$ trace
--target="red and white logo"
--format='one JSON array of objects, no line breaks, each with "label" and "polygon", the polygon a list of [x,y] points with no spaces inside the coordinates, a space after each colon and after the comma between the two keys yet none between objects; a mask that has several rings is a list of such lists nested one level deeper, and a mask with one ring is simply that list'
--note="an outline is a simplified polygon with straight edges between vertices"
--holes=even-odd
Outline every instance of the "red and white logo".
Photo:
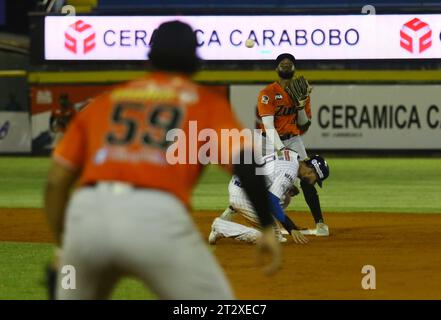
[{"label": "red and white logo", "polygon": [[81,20],[80,20],[71,25],[69,27],[65,33],[65,48],[75,54],[86,54],[96,47],[95,38],[95,32],[90,24],[88,24]]},{"label": "red and white logo", "polygon": [[415,18],[404,24],[400,32],[400,46],[406,50],[412,53],[421,53],[427,49],[432,45],[432,38],[431,40],[432,32],[430,26],[426,23],[422,21],[417,18]]}]

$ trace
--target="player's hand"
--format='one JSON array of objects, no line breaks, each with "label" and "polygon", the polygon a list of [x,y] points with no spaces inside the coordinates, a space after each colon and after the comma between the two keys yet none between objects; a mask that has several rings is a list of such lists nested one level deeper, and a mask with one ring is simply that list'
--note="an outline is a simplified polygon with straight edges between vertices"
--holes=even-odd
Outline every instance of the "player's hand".
[{"label": "player's hand", "polygon": [[294,150],[289,148],[289,147],[288,147],[285,146],[281,148],[276,151],[277,155],[277,156],[281,156],[283,155],[283,151],[287,150],[290,151],[295,152]]},{"label": "player's hand", "polygon": [[295,106],[295,108],[298,112],[299,111],[304,109],[306,105],[307,99],[303,99],[305,100],[300,100],[298,101],[298,105]]},{"label": "player's hand", "polygon": [[283,209],[286,209],[289,205],[291,201],[291,196],[288,191],[287,193],[283,195],[281,199],[280,204]]},{"label": "player's hand", "polygon": [[291,234],[295,243],[300,244],[306,244],[308,243],[308,239],[298,230],[292,230]]},{"label": "player's hand", "polygon": [[[258,260],[260,265],[264,265],[263,269],[265,274],[269,275],[274,273],[280,268],[282,259],[281,258],[281,247],[279,242],[275,234],[273,227],[268,227],[263,229],[261,238],[257,241],[258,256]],[[264,262],[266,253],[270,255],[270,262],[268,263]]]},{"label": "player's hand", "polygon": [[300,192],[297,186],[293,185],[289,190],[288,192],[291,197],[293,197],[297,196]]}]

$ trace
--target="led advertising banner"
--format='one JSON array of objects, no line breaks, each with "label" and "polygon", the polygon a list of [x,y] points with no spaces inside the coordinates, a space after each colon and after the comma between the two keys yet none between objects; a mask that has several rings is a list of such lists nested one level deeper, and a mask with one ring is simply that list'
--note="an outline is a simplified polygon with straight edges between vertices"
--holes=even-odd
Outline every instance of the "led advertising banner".
[{"label": "led advertising banner", "polygon": [[273,59],[282,52],[292,52],[298,60],[382,59],[426,59],[441,58],[441,15],[405,14],[407,15],[361,15],[285,16],[51,16],[45,17],[45,31],[44,44],[46,60],[145,60],[147,54],[152,33],[162,22],[176,19],[189,23],[194,29],[198,39],[200,57],[205,60],[264,60]]}]

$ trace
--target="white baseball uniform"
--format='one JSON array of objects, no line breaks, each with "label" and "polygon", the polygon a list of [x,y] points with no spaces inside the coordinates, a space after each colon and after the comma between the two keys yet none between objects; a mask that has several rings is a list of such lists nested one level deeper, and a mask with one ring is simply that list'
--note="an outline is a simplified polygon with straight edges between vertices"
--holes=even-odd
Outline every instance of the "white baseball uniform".
[{"label": "white baseball uniform", "polygon": [[[283,201],[285,195],[292,186],[297,176],[299,165],[297,152],[289,150],[285,150],[279,154],[275,153],[263,157],[264,165],[261,172],[265,175],[269,191]],[[228,215],[224,214],[219,218],[215,219],[212,226],[212,231],[217,232],[221,237],[230,238],[234,238],[237,240],[254,243],[260,235],[260,231],[229,220]],[[237,177],[233,176],[228,186],[230,207],[254,225],[259,226],[258,218],[250,201],[241,186],[241,183]],[[280,230],[278,227],[276,231],[279,235],[279,239],[281,239]]]}]

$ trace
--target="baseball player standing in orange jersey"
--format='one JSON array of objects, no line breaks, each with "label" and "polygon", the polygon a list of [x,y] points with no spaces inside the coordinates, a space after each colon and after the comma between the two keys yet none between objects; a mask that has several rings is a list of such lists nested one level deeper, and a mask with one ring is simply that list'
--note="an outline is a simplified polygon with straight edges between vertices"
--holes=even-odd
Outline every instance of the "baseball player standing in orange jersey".
[{"label": "baseball player standing in orange jersey", "polygon": [[[175,21],[161,25],[154,34],[149,57],[156,71],[152,75],[117,87],[93,100],[86,109],[75,117],[63,138],[55,149],[45,194],[45,211],[58,244],[61,248],[60,267],[71,265],[76,269],[76,284],[73,290],[62,286],[62,273],[58,274],[56,293],[58,299],[102,299],[108,297],[117,280],[124,275],[138,276],[160,299],[233,299],[234,295],[222,270],[196,229],[188,213],[190,194],[201,172],[202,163],[169,163],[167,153],[171,143],[167,136],[175,128],[185,133],[188,140],[185,152],[187,158],[201,147],[201,142],[193,152],[188,144],[197,137],[188,137],[191,122],[195,121],[200,130],[209,128],[219,134],[222,129],[240,128],[233,115],[226,99],[199,86],[190,80],[189,76],[196,71],[200,60],[196,57],[197,38],[189,25]],[[240,178],[264,228],[259,248],[272,254],[272,259],[266,271],[275,271],[280,265],[280,247],[273,230],[273,222],[270,212],[270,203],[263,176],[255,175],[256,163],[247,164],[243,161],[231,166],[233,154],[245,159],[246,146],[218,143],[219,158],[228,151],[230,165],[226,165]],[[78,178],[78,189],[69,197],[69,191]]]},{"label": "baseball player standing in orange jersey", "polygon": [[[311,88],[306,80],[302,79],[305,84],[303,97],[295,96],[290,89],[294,79],[295,69],[295,57],[288,53],[285,53],[278,56],[276,60],[276,70],[280,80],[270,84],[260,91],[258,98],[258,114],[262,121],[260,127],[263,131],[263,143],[266,154],[286,148],[296,151],[300,155],[300,160],[304,160],[308,157],[302,140],[302,136],[308,129],[311,123],[311,100],[310,98]],[[301,181],[300,184],[306,201],[310,209],[317,227],[313,232],[318,236],[329,236],[329,228],[324,222],[319,199],[316,188],[314,186]]]}]

